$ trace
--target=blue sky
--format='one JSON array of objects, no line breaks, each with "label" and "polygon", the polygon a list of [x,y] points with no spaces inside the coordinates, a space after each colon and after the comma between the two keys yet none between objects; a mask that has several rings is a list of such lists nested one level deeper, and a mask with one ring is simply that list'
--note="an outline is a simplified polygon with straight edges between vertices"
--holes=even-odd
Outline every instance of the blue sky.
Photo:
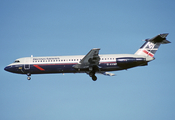
[{"label": "blue sky", "polygon": [[[153,120],[157,119],[162,120],[175,120],[175,84],[174,69],[175,65],[174,61],[175,57],[174,53],[175,49],[174,45],[175,31],[174,23],[175,19],[175,10],[174,6],[175,2],[172,0],[163,1],[157,0],[131,0],[118,1],[116,0],[98,0],[92,1],[70,0],[49,0],[14,0],[0,0],[0,51],[1,55],[0,74],[1,78],[0,83],[0,119],[5,120],[29,120],[33,119],[42,120],[46,120],[50,119],[55,120],[61,119],[66,120],[88,120],[99,119],[104,120],[108,119],[131,120]],[[94,83],[89,76],[85,74],[60,74],[32,75],[32,78],[29,82],[26,75],[21,75],[5,72],[4,67],[11,63],[16,59],[21,57],[36,56],[82,55],[84,55],[88,53],[91,48],[101,48],[100,54],[108,54],[135,53],[140,46],[144,43],[142,39],[151,38],[161,33],[169,33],[167,39],[173,43],[161,46],[155,56],[155,60],[150,62],[148,66],[135,68],[124,71],[113,72],[118,76],[110,77],[97,74],[98,80]]]}]

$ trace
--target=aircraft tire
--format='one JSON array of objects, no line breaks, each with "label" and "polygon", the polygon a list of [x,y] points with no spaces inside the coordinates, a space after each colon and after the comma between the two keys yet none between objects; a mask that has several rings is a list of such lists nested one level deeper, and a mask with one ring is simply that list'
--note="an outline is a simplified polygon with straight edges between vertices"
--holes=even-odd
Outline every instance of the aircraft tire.
[{"label": "aircraft tire", "polygon": [[97,80],[97,78],[94,74],[94,76],[92,76],[92,80],[95,81]]},{"label": "aircraft tire", "polygon": [[31,77],[29,76],[26,78],[29,80],[31,80]]}]

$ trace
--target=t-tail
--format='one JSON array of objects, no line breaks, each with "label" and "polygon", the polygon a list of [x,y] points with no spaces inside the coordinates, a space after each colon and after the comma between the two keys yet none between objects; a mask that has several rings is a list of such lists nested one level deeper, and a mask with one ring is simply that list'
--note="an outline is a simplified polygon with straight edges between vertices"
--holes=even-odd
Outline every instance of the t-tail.
[{"label": "t-tail", "polygon": [[150,39],[146,39],[145,41],[146,41],[135,54],[136,55],[141,55],[146,57],[147,59],[147,61],[153,60],[154,58],[154,56],[160,45],[163,44],[171,43],[170,41],[166,40],[166,38],[168,34],[169,33],[164,33],[166,34],[160,34]]}]

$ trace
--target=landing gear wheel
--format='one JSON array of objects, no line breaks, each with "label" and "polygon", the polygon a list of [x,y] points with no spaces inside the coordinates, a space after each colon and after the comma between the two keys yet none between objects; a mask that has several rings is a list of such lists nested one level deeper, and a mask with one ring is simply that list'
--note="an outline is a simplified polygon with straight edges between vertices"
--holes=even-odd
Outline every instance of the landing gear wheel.
[{"label": "landing gear wheel", "polygon": [[32,77],[28,76],[27,79],[30,80],[31,78]]},{"label": "landing gear wheel", "polygon": [[94,76],[92,76],[92,80],[95,81],[97,80],[97,78],[94,74]]},{"label": "landing gear wheel", "polygon": [[31,77],[31,73],[27,73],[27,77],[28,75],[27,79],[30,80],[31,79],[30,75]]}]

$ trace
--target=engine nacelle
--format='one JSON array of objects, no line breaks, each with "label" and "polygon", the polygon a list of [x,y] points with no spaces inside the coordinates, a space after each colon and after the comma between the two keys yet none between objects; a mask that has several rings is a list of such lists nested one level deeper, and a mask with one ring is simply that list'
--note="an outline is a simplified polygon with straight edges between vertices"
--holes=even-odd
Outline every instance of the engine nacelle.
[{"label": "engine nacelle", "polygon": [[123,68],[129,68],[137,66],[143,66],[147,65],[147,62],[145,58],[141,58],[127,57],[121,57],[123,58],[118,58],[116,59],[117,65]]}]

